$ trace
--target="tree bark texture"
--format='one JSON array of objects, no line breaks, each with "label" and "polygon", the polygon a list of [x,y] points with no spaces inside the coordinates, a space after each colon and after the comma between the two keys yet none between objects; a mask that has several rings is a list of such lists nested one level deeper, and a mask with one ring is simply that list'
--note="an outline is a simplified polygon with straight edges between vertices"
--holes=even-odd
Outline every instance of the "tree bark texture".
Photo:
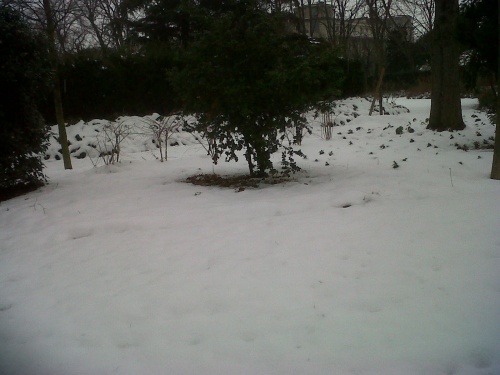
[{"label": "tree bark texture", "polygon": [[64,165],[64,169],[72,169],[72,166],[67,137],[64,120],[59,74],[58,67],[58,58],[55,43],[55,28],[50,4],[50,0],[43,0],[44,11],[46,16],[47,28],[46,30],[48,38],[49,46],[50,61],[53,79],[53,89],[55,109],[56,117],[58,125],[59,138],[59,142],[61,146]]},{"label": "tree bark texture", "polygon": [[456,26],[459,9],[458,0],[436,0],[435,3],[436,10],[435,21],[432,40],[431,55],[432,85],[430,118],[428,129],[440,131],[446,131],[461,130],[465,128],[462,116],[460,94],[459,59],[459,48],[458,43],[455,37]]}]

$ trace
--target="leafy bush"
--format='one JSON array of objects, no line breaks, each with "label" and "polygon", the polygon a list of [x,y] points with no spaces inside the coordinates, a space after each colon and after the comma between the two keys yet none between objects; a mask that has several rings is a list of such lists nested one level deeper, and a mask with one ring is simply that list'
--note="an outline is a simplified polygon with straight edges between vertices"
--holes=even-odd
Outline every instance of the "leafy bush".
[{"label": "leafy bush", "polygon": [[293,157],[302,154],[292,148],[292,143],[301,140],[288,138],[289,130],[293,129],[298,136],[307,125],[303,114],[323,99],[331,99],[338,91],[342,77],[335,51],[325,44],[300,36],[287,33],[284,18],[277,14],[271,14],[251,2],[244,2],[238,7],[210,21],[209,30],[188,46],[181,58],[180,69],[172,75],[173,84],[184,101],[186,112],[196,114],[198,119],[196,130],[212,139],[213,160],[215,164],[222,155],[227,161],[238,159],[237,151],[243,151],[252,176],[263,176],[275,171],[269,156],[282,148],[282,164],[286,173],[298,169]]}]

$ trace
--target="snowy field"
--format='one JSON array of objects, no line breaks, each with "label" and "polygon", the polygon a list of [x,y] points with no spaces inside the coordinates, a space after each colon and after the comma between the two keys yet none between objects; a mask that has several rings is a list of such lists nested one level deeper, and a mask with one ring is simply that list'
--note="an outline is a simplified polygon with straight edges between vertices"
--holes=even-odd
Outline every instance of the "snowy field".
[{"label": "snowy field", "polygon": [[142,135],[132,136],[123,144],[121,164],[94,167],[89,157],[99,121],[67,127],[75,157],[85,151],[86,158],[73,160],[74,170],[63,171],[62,161],[56,161],[57,144],[50,147],[46,164],[50,184],[35,192],[0,204],[0,375],[85,375],[89,374],[170,375],[298,375],[319,374],[352,375],[500,375],[500,183],[489,179],[493,151],[483,148],[491,143],[494,128],[472,99],[462,100],[466,130],[456,133],[425,131],[430,100],[396,99],[396,103],[410,110],[390,109],[393,115],[368,117],[369,102],[359,98],[338,102],[332,140],[321,139],[320,119],[311,119],[314,134],[306,136],[301,147],[309,158],[297,161],[304,170],[285,183],[243,189],[195,186],[181,181],[197,173],[246,174],[246,162],[212,164],[204,149],[189,132],[172,137],[168,161],[161,164],[153,142]]}]

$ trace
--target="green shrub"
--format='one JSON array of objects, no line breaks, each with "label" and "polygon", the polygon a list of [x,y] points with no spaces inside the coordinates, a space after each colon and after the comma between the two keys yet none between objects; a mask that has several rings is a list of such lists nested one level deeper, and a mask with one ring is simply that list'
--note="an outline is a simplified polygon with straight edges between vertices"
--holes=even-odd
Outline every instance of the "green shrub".
[{"label": "green shrub", "polygon": [[303,129],[307,126],[303,114],[322,99],[331,99],[339,90],[343,75],[335,51],[328,45],[297,35],[285,33],[284,20],[279,14],[270,14],[249,2],[211,21],[207,32],[189,46],[182,57],[179,71],[171,75],[175,86],[184,102],[186,112],[198,114],[196,129],[213,140],[213,159],[215,163],[221,156],[228,160],[238,160],[237,150],[244,152],[251,176],[263,176],[275,171],[269,156],[282,148],[282,166],[287,173],[298,169],[292,156],[300,154],[292,149],[291,142],[298,142]]}]

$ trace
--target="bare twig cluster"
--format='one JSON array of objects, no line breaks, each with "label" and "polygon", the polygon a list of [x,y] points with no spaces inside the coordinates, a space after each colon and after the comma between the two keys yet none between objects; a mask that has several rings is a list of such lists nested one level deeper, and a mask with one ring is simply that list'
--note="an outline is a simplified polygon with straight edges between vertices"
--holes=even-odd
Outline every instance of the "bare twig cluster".
[{"label": "bare twig cluster", "polygon": [[178,132],[182,127],[184,120],[179,114],[174,114],[167,116],[160,116],[156,118],[149,117],[144,120],[144,125],[143,129],[145,134],[153,136],[160,153],[160,161],[162,162],[167,160],[168,156],[167,148],[169,139],[171,139],[172,135]]},{"label": "bare twig cluster", "polygon": [[106,165],[114,164],[120,162],[121,148],[121,144],[131,133],[131,125],[123,121],[111,122],[111,121],[104,125],[102,131],[97,136],[97,143],[96,148],[99,153],[97,160],[93,160],[91,159],[94,166],[98,165],[100,160]]}]

